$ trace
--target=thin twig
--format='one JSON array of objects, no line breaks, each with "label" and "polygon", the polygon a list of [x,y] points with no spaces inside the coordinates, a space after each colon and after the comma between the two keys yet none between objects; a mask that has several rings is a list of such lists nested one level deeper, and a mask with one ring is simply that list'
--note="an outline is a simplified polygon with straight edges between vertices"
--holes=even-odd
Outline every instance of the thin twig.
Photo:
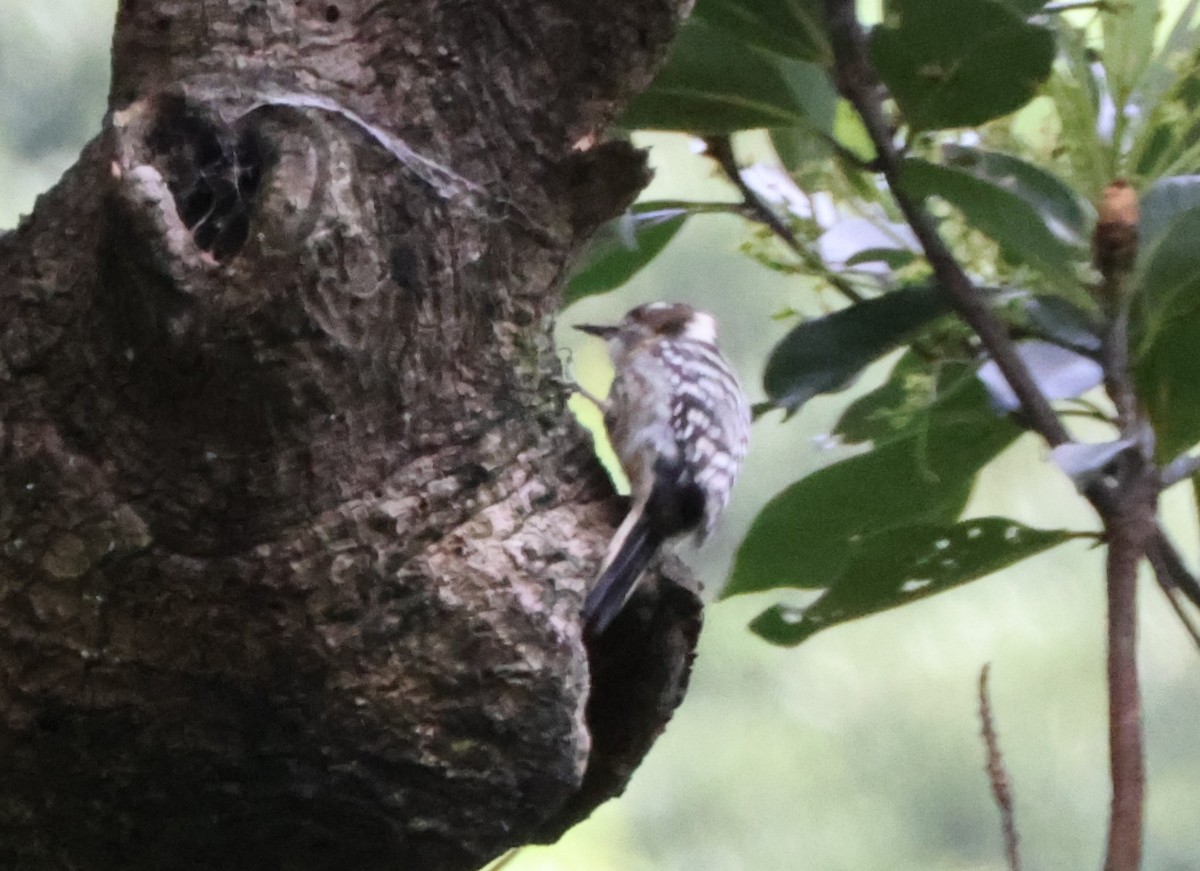
[{"label": "thin twig", "polygon": [[1084,407],[1076,408],[1061,408],[1057,413],[1062,417],[1074,417],[1097,421],[1108,424],[1113,423],[1112,417],[1104,413],[1104,412]]},{"label": "thin twig", "polygon": [[979,706],[983,737],[987,755],[987,772],[994,800],[1000,812],[1009,871],[1021,871],[1018,836],[1015,824],[1014,803],[1010,779],[1004,764],[994,724],[989,693],[990,664],[985,664],[981,670],[979,681]]},{"label": "thin twig", "polygon": [[[1137,398],[1128,373],[1128,334],[1129,320],[1128,303],[1122,303],[1113,315],[1102,338],[1101,362],[1105,375],[1105,388],[1116,409],[1116,421],[1121,437],[1143,441],[1146,436],[1139,412]],[[1152,444],[1146,447],[1148,453],[1152,451]]]},{"label": "thin twig", "polygon": [[1195,645],[1200,649],[1200,627],[1196,624],[1188,613],[1183,605],[1170,590],[1164,590],[1165,596],[1169,604],[1175,613],[1181,624]]},{"label": "thin twig", "polygon": [[1147,555],[1157,573],[1160,565],[1167,576],[1169,586],[1184,595],[1196,608],[1200,609],[1200,582],[1188,569],[1181,556],[1171,542],[1162,528],[1158,527],[1153,538],[1147,548]]},{"label": "thin twig", "polygon": [[[1167,600],[1195,645],[1200,649],[1200,630],[1176,595],[1188,588],[1187,584],[1196,585],[1196,579],[1183,567],[1178,555],[1166,540],[1160,529],[1158,536],[1147,548],[1147,557],[1154,571],[1156,579]],[[1178,573],[1180,569],[1186,577],[1186,582],[1182,582]],[[1162,548],[1162,543],[1166,544],[1166,550]],[[1179,563],[1173,564],[1172,557]]]},{"label": "thin twig", "polygon": [[821,271],[825,279],[848,300],[853,303],[859,303],[865,299],[857,289],[842,276],[828,270],[819,256],[802,243],[792,230],[766,201],[744,181],[734,156],[730,137],[725,135],[706,138],[707,153],[717,164],[732,184],[736,187],[743,198],[745,210],[748,216],[764,225],[799,257],[806,267]]}]

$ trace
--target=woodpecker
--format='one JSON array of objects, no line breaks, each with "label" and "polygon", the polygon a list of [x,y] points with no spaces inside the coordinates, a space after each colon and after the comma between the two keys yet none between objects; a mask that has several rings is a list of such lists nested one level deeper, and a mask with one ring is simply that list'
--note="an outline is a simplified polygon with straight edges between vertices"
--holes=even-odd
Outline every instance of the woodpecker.
[{"label": "woodpecker", "polygon": [[698,545],[708,538],[725,506],[747,450],[750,421],[750,407],[733,370],[718,349],[714,316],[682,303],[657,302],[635,307],[616,326],[578,325],[577,330],[605,339],[616,374],[607,401],[599,402],[614,451],[631,486],[631,508],[612,540],[582,611],[588,634],[599,635],[620,611],[657,549],[669,540],[693,531]]}]

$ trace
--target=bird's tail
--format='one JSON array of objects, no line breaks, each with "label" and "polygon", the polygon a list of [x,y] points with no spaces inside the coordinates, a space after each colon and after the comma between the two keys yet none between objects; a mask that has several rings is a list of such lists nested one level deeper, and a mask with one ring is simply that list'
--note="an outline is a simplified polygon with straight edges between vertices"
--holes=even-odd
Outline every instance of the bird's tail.
[{"label": "bird's tail", "polygon": [[663,540],[662,536],[653,529],[644,512],[638,511],[628,516],[629,525],[625,535],[619,530],[614,539],[615,549],[611,548],[600,577],[586,598],[582,611],[587,633],[594,636],[603,632],[622,608],[634,587]]}]

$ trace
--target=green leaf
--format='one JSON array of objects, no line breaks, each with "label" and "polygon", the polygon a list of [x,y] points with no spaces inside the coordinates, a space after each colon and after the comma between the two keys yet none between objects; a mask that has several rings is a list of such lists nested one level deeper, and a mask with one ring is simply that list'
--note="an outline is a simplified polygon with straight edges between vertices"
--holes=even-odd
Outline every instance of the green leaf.
[{"label": "green leaf", "polygon": [[1200,208],[1182,212],[1169,223],[1139,260],[1130,283],[1135,305],[1133,371],[1140,398],[1145,404],[1156,433],[1156,456],[1162,461],[1168,461],[1200,440],[1200,379],[1196,378],[1196,349],[1200,347],[1200,250],[1195,242],[1200,236]]},{"label": "green leaf", "polygon": [[948,166],[965,171],[1014,195],[1032,208],[1050,232],[1063,243],[1083,249],[1090,244],[1091,231],[1096,219],[1095,208],[1073,188],[1056,175],[1038,166],[1014,156],[998,152],[960,146],[950,145],[943,148],[943,161]]},{"label": "green leaf", "polygon": [[697,0],[693,14],[717,29],[723,30],[751,45],[800,60],[827,66],[832,63],[832,53],[826,33],[825,20],[822,0]]},{"label": "green leaf", "polygon": [[[856,111],[847,101],[838,98],[821,83],[816,93],[823,98],[815,103],[811,114],[815,122],[803,127],[772,128],[769,132],[772,143],[782,164],[789,172],[796,173],[832,157],[840,163],[847,176],[847,180],[860,195],[870,199],[877,199],[879,192],[873,177],[862,172],[863,166],[875,158],[872,142]],[[794,87],[803,87],[802,79],[795,77]],[[826,97],[833,98],[831,102],[825,102]],[[842,147],[835,151],[834,143]]]},{"label": "green leaf", "polygon": [[[1154,57],[1139,80],[1135,99],[1142,112],[1149,112],[1144,128],[1139,133],[1130,153],[1130,164],[1136,167],[1136,175],[1145,178],[1155,178],[1169,172],[1195,172],[1197,160],[1186,161],[1184,156],[1200,140],[1200,126],[1195,117],[1200,67],[1197,63],[1197,28],[1194,23],[1200,4],[1197,0],[1189,0],[1177,11],[1175,21]],[[1181,159],[1193,166],[1172,166]]]},{"label": "green leaf", "polygon": [[1102,57],[1106,75],[1119,115],[1155,54],[1155,33],[1161,10],[1160,2],[1134,2],[1108,5],[1101,12],[1103,39]]},{"label": "green leaf", "polygon": [[991,517],[964,521],[951,526],[919,524],[884,531],[865,537],[853,552],[844,571],[811,606],[801,609],[778,605],[766,611],[752,622],[751,629],[769,642],[795,646],[825,628],[896,607],[957,587],[1037,554],[1077,536],[1065,530],[1035,530],[1005,518]]},{"label": "green leaf", "polygon": [[672,48],[670,60],[651,86],[631,103],[620,123],[626,128],[688,131],[702,135],[729,133],[744,129],[800,126],[821,129],[831,128],[836,98],[826,75],[816,66],[759,51],[737,38],[694,18],[684,24]]},{"label": "green leaf", "polygon": [[1149,251],[1167,231],[1173,221],[1185,212],[1200,208],[1200,175],[1187,175],[1159,179],[1142,194],[1140,199],[1139,246],[1143,252]]},{"label": "green leaf", "polygon": [[904,161],[901,183],[910,196],[922,199],[936,194],[958,209],[969,223],[997,243],[1010,261],[1032,265],[1056,283],[1073,288],[1077,285],[1073,263],[1083,259],[1086,249],[1081,246],[1069,244],[1051,232],[1037,208],[1013,190],[960,168],[938,165],[914,158]]},{"label": "green leaf", "polygon": [[1003,0],[1004,4],[1014,11],[1024,17],[1028,17],[1039,11],[1049,0]]},{"label": "green leaf", "polygon": [[886,382],[878,388],[858,398],[845,409],[833,430],[848,443],[881,442],[892,439],[903,433],[928,428],[931,414],[937,411],[939,404],[953,401],[956,391],[972,388],[968,385],[976,380],[976,367],[967,363],[940,361],[931,362],[910,350],[899,359]]},{"label": "green leaf", "polygon": [[1145,405],[1156,434],[1155,457],[1161,462],[1168,462],[1200,441],[1200,380],[1196,377],[1197,351],[1200,347],[1200,316],[1194,311],[1192,316],[1172,320],[1156,332],[1155,339],[1139,357],[1134,366],[1134,376],[1139,398]]},{"label": "green leaf", "polygon": [[871,33],[870,48],[876,66],[908,122],[918,130],[977,125],[1017,110],[1033,97],[1050,72],[1055,50],[1054,34],[1046,28],[1024,21],[1024,17],[998,0],[893,0],[887,7],[884,22]]},{"label": "green leaf", "polygon": [[831,136],[835,125],[839,99],[827,72],[821,67],[814,64],[778,56],[770,56],[770,60],[790,89],[797,104],[803,108],[804,114],[803,129]]},{"label": "green leaf", "polygon": [[1057,140],[1061,149],[1065,149],[1071,163],[1072,177],[1086,196],[1098,197],[1115,175],[1113,150],[1100,137],[1098,132],[1101,103],[1100,84],[1097,80],[1086,35],[1060,19],[1057,29],[1061,58],[1047,84],[1046,92],[1052,99],[1061,127]]},{"label": "green leaf", "polygon": [[836,104],[833,133],[836,138],[847,150],[866,162],[875,161],[876,153],[870,135],[858,113],[847,100],[838,100]]},{"label": "green leaf", "polygon": [[780,587],[821,588],[829,585],[844,572],[853,547],[866,536],[897,527],[921,523],[948,524],[960,515],[977,472],[1019,435],[1018,426],[992,413],[980,383],[972,379],[964,381],[928,412],[923,423],[869,451],[828,466],[796,482],[772,499],[756,518],[739,549],[726,596]]},{"label": "green leaf", "polygon": [[1147,250],[1141,252],[1130,283],[1136,307],[1137,357],[1141,357],[1155,340],[1157,334],[1169,321],[1192,316],[1200,303],[1200,250],[1196,243],[1200,233],[1200,207],[1180,214],[1167,224]]},{"label": "green leaf", "polygon": [[[1138,139],[1129,161],[1136,167],[1136,174],[1146,178],[1160,177],[1167,173],[1193,173],[1200,169],[1200,120],[1195,113],[1196,105],[1184,106],[1182,100],[1169,99],[1164,101],[1153,110],[1153,116]],[[1200,84],[1200,75],[1197,75],[1195,84]]]},{"label": "green leaf", "polygon": [[934,287],[920,286],[906,288],[855,304],[820,318],[804,322],[792,330],[770,353],[764,375],[764,388],[771,402],[791,414],[816,394],[837,391],[849,386],[866,365],[896,347],[915,330],[950,310],[942,296]]},{"label": "green leaf", "polygon": [[1096,317],[1061,297],[1050,295],[1034,295],[1020,301],[1020,309],[1027,319],[1029,328],[1037,336],[1058,345],[1084,354],[1095,355],[1101,351],[1102,345],[1101,334],[1104,328]]},{"label": "green leaf", "polygon": [[899,269],[912,263],[918,256],[912,251],[907,249],[873,247],[862,250],[847,258],[844,265],[848,267],[869,263],[883,263],[889,268],[893,270]]},{"label": "green leaf", "polygon": [[562,307],[565,307],[585,297],[607,292],[619,287],[657,256],[682,227],[688,216],[688,212],[678,208],[662,208],[660,204],[649,202],[635,205],[628,213],[607,223],[598,230],[591,243],[585,264],[572,277],[564,291]]},{"label": "green leaf", "polygon": [[789,172],[793,172],[807,165],[822,161],[830,156],[832,149],[828,141],[817,135],[810,128],[798,127],[774,128],[768,131],[771,143],[783,168]]}]

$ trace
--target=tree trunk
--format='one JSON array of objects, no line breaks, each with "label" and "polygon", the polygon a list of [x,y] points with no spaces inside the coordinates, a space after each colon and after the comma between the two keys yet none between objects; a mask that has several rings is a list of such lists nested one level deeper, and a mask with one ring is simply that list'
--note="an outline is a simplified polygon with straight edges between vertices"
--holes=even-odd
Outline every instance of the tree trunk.
[{"label": "tree trunk", "polygon": [[20,227],[0,239],[0,868],[19,869],[472,869],[516,843],[553,838],[622,787],[683,693],[699,621],[699,602],[678,570],[660,576],[589,653],[582,644],[577,610],[621,507],[570,414],[550,329],[564,272],[591,231],[633,199],[647,175],[642,155],[623,143],[597,144],[616,111],[652,76],[689,0],[342,0],[121,0],[116,29],[110,112],[102,133]]}]

